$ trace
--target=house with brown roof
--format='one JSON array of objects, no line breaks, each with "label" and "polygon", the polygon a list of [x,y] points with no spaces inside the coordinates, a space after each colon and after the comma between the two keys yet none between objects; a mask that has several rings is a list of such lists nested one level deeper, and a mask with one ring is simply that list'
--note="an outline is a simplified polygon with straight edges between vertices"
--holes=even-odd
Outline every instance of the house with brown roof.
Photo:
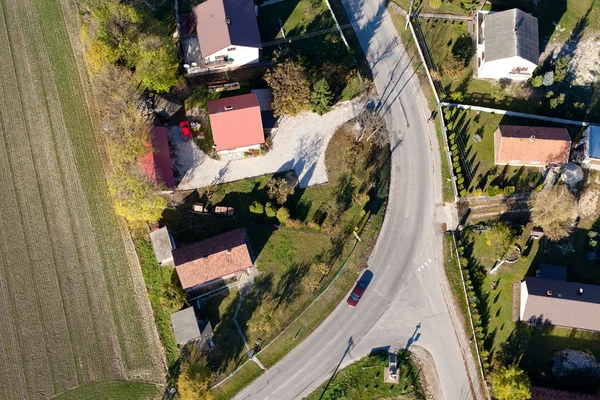
[{"label": "house with brown roof", "polygon": [[237,280],[253,268],[253,264],[243,231],[238,229],[222,234],[176,249],[172,251],[174,263],[183,289],[189,291],[210,285],[215,285],[231,280]]},{"label": "house with brown roof", "polygon": [[208,107],[211,126],[216,151],[221,154],[258,149],[265,141],[260,109],[258,100],[255,93],[247,94],[208,101]]},{"label": "house with brown roof", "polygon": [[526,322],[530,321],[545,322],[556,326],[596,331],[600,331],[600,286],[565,281],[559,276],[554,275],[547,278],[526,277],[521,283],[519,296],[520,304],[520,320]]},{"label": "house with brown roof", "polygon": [[141,168],[145,175],[150,179],[163,184],[169,189],[174,189],[174,179],[170,156],[167,132],[166,127],[158,126],[154,126],[152,135],[146,146],[146,149],[143,155],[139,160]]},{"label": "house with brown roof", "polygon": [[[207,0],[194,7],[193,11],[200,55],[201,64],[196,69],[213,69],[229,69],[258,62],[261,42],[254,4],[253,0]],[[195,68],[188,68],[188,73],[194,73]]]},{"label": "house with brown roof", "polygon": [[569,159],[571,140],[567,130],[563,128],[537,127],[527,126],[499,125],[494,134],[494,156],[496,165],[527,166],[535,167],[556,166],[567,163]]}]

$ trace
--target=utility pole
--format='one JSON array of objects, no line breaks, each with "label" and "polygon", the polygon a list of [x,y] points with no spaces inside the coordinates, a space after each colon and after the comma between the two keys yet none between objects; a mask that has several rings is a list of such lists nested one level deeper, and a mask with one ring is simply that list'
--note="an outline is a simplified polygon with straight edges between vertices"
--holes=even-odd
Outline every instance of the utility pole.
[{"label": "utility pole", "polygon": [[405,27],[405,29],[406,31],[408,27],[411,14],[412,8],[414,1],[415,0],[411,0],[411,1],[407,15],[407,19]]}]

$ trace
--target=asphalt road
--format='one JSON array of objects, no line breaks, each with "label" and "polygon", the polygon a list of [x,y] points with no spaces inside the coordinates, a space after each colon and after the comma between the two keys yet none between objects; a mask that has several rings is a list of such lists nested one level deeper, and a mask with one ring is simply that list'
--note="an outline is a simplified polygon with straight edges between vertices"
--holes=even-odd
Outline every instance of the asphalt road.
[{"label": "asphalt road", "polygon": [[342,0],[350,17],[356,24],[355,28],[372,68],[376,87],[381,101],[380,109],[387,121],[392,149],[392,179],[388,209],[383,227],[369,262],[369,268],[373,273],[373,279],[356,308],[350,308],[343,302],[313,333],[277,364],[237,395],[235,399],[272,400],[300,399],[308,395],[340,368],[368,354],[372,349],[386,347],[394,349],[416,346],[429,352],[434,361],[431,371],[437,371],[441,390],[434,397],[455,400],[479,397],[479,392],[472,390],[470,381],[475,382],[477,372],[473,360],[465,349],[468,344],[463,335],[458,334],[452,319],[457,317],[448,307],[449,294],[443,273],[441,223],[449,222],[442,207],[438,149],[432,124],[426,122],[430,113],[407,56],[381,0]]}]

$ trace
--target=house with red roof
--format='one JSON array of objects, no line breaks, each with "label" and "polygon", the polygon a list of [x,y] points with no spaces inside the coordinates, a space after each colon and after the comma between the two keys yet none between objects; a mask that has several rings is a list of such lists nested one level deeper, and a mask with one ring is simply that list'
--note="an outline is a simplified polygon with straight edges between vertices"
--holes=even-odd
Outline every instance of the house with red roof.
[{"label": "house with red roof", "polygon": [[494,134],[494,142],[495,164],[501,165],[541,167],[562,165],[568,162],[570,153],[571,139],[567,130],[562,128],[525,126],[499,125]]},{"label": "house with red roof", "polygon": [[207,101],[208,105],[209,115],[215,147],[216,151],[221,154],[259,149],[261,144],[265,142],[264,134],[259,103],[255,93],[248,94]]},{"label": "house with red roof", "polygon": [[147,151],[139,160],[142,170],[150,179],[164,184],[168,189],[175,189],[174,179],[169,150],[167,131],[166,127],[154,126],[152,136],[147,145]]}]

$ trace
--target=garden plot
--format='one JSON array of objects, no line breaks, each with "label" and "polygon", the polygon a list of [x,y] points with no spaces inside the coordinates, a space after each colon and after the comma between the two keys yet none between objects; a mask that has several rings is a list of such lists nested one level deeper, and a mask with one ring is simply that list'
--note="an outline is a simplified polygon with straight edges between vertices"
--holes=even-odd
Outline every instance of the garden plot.
[{"label": "garden plot", "polygon": [[214,183],[224,183],[276,172],[294,170],[299,178],[300,188],[328,182],[324,158],[327,145],[336,128],[354,117],[355,111],[361,107],[356,101],[340,103],[330,112],[322,116],[307,112],[294,117],[286,117],[279,123],[279,127],[273,131],[272,148],[266,155],[238,160],[216,160],[209,157],[191,142],[182,142],[178,126],[170,129],[171,143],[175,146],[177,155],[172,161],[174,168],[179,172],[181,179],[177,190],[189,190],[208,186]]},{"label": "garden plot", "polygon": [[81,79],[66,28],[77,31],[75,14],[64,16],[61,4],[35,0],[20,2],[8,0],[0,3],[0,50],[4,56],[0,59],[0,183],[4,187],[3,206],[0,212],[0,288],[3,307],[0,313],[0,350],[2,365],[0,372],[0,398],[46,398],[73,387],[95,380],[136,378],[140,380],[159,381],[162,373],[161,354],[139,269],[128,260],[122,233],[108,199],[99,152],[83,94]]}]

